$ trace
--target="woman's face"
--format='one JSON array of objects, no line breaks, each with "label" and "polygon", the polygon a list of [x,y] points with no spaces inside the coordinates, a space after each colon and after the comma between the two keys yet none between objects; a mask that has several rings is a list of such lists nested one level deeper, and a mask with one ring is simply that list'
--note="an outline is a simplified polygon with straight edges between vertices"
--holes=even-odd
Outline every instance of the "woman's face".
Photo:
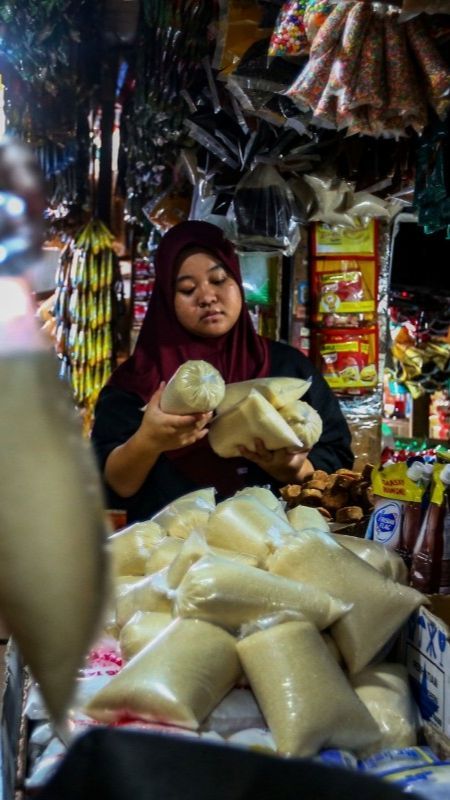
[{"label": "woman's face", "polygon": [[242,296],[238,285],[217,258],[205,252],[199,251],[187,255],[181,263],[175,282],[174,306],[178,321],[189,332],[200,337],[217,337],[229,332],[238,320],[242,307]]}]

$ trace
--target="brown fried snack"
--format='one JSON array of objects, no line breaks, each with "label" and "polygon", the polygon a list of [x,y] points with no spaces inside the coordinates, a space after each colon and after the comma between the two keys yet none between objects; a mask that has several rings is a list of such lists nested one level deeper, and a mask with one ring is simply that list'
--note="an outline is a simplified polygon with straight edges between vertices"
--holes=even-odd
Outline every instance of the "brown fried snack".
[{"label": "brown fried snack", "polygon": [[336,522],[342,523],[359,522],[363,517],[363,511],[361,507],[357,506],[349,506],[338,509],[336,513]]}]

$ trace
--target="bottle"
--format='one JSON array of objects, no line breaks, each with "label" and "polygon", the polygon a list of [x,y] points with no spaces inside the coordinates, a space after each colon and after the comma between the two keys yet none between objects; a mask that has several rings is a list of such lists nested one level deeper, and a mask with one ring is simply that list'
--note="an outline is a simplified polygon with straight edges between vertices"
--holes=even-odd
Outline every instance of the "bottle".
[{"label": "bottle", "polygon": [[428,488],[431,481],[433,470],[432,465],[423,463],[416,461],[411,464],[407,471],[407,476],[412,480],[416,482],[423,487],[424,493],[421,502],[406,502],[404,506],[401,533],[399,544],[395,549],[402,557],[409,571],[411,566],[414,547],[419,534],[422,520],[425,514],[425,504],[424,497],[428,496],[427,506],[429,502],[429,493]]},{"label": "bottle", "polygon": [[439,591],[442,555],[443,551],[443,500],[442,485],[439,480],[440,465],[433,474],[431,494],[431,499],[422,522],[420,532],[414,547],[411,569],[411,585],[423,593],[432,594]]},{"label": "bottle", "polygon": [[450,594],[450,463],[444,466],[440,475],[440,479],[445,488],[444,492],[442,536],[443,540],[442,557],[440,574],[439,589],[439,594]]},{"label": "bottle", "polygon": [[366,536],[403,555],[405,549],[403,541],[403,517],[406,506],[410,504],[420,509],[423,492],[423,488],[421,484],[422,472],[422,464],[416,461],[408,468],[405,462],[390,463],[386,462],[381,470],[372,470],[372,486],[374,494],[374,509],[369,524]]}]

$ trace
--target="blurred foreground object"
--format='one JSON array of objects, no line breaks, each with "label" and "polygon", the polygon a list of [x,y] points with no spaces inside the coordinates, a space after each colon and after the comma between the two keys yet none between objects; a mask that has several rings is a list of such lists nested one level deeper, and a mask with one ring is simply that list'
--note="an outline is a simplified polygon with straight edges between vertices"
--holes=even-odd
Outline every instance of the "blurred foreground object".
[{"label": "blurred foreground object", "polygon": [[48,350],[39,330],[28,284],[23,276],[40,250],[42,197],[38,172],[27,148],[17,143],[0,143],[0,382],[2,389],[0,404],[0,439],[2,446],[0,461],[0,613],[39,685],[50,715],[57,724],[61,724],[72,695],[76,675],[99,624],[106,587],[105,524],[100,484],[89,444],[82,439],[81,429],[66,387],[57,377],[57,359]]}]

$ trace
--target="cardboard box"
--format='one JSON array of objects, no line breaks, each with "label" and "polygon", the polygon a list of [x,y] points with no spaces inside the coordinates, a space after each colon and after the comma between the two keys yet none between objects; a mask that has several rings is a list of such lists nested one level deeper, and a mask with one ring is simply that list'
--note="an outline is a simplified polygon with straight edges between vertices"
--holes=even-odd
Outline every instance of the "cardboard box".
[{"label": "cardboard box", "polygon": [[406,629],[406,662],[412,685],[413,692],[425,723],[450,739],[450,596],[435,595],[429,598],[430,606],[420,606],[410,619]]}]

